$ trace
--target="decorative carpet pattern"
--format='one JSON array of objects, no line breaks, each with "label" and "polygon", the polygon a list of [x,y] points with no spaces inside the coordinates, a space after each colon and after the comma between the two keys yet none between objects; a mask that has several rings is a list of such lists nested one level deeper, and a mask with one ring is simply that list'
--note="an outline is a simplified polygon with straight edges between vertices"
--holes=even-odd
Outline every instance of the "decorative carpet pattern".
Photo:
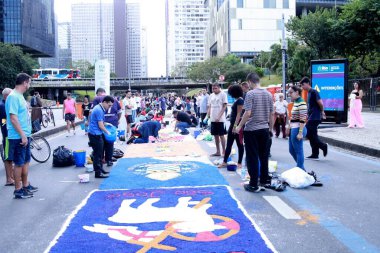
[{"label": "decorative carpet pattern", "polygon": [[147,188],[164,187],[187,186],[220,185],[227,185],[228,183],[219,172],[216,166],[206,163],[191,161],[182,161],[173,159],[170,161],[162,159],[142,158],[121,158],[113,168],[109,178],[105,179],[100,186],[100,189],[134,189]]},{"label": "decorative carpet pattern", "polygon": [[48,248],[46,252],[134,252],[179,252],[200,253],[205,252],[232,253],[275,252],[273,247],[259,229],[249,217],[233,195],[231,189],[225,186],[215,186],[213,187],[190,187],[151,189],[94,191],[89,196],[68,219],[58,235]]},{"label": "decorative carpet pattern", "polygon": [[208,154],[205,152],[194,139],[192,141],[174,142],[153,143],[139,144],[131,144],[126,148],[124,156],[125,158],[146,157],[169,156],[203,156]]}]

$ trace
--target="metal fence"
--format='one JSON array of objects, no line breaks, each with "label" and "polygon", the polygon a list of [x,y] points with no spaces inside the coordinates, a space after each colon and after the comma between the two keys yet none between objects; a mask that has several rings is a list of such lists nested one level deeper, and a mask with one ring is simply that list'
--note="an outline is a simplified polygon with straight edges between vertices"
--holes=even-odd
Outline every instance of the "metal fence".
[{"label": "metal fence", "polygon": [[349,83],[349,89],[348,87],[349,94],[353,89],[353,83],[355,82],[359,82],[360,86],[363,91],[364,94],[362,99],[363,107],[364,108],[368,108],[372,111],[376,111],[377,107],[379,106],[380,100],[380,77],[376,77],[374,78],[355,79],[351,79],[347,82]]}]

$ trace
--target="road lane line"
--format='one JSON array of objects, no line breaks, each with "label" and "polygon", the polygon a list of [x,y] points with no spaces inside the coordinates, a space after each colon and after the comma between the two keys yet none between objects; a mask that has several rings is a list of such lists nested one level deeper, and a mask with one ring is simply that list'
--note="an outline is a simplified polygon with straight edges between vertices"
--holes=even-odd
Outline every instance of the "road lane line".
[{"label": "road lane line", "polygon": [[380,249],[376,245],[372,244],[359,234],[347,227],[342,224],[338,221],[329,217],[320,209],[314,205],[295,191],[291,189],[288,189],[281,194],[297,205],[300,209],[307,210],[312,214],[318,216],[318,220],[319,224],[332,234],[336,238],[342,243],[349,249],[353,252],[358,253],[379,253]]},{"label": "road lane line", "polygon": [[296,213],[294,209],[293,209],[288,205],[281,199],[277,196],[263,196],[263,197],[278,213],[282,216],[287,219],[301,219],[301,217]]}]

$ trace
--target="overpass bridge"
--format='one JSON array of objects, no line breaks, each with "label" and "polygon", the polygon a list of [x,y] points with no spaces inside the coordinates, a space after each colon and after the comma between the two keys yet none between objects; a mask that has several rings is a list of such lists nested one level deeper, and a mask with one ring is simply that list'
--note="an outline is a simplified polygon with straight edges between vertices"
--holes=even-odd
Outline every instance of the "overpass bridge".
[{"label": "overpass bridge", "polygon": [[[134,78],[129,80],[128,78],[110,78],[110,86],[111,90],[128,90],[130,86],[131,90],[151,89],[177,89],[196,88],[205,87],[206,83],[201,83],[192,81],[186,78]],[[32,87],[38,89],[48,88],[61,89],[79,89],[83,90],[94,89],[95,85],[95,78],[82,79],[49,79],[43,80],[37,79],[33,79]]]},{"label": "overpass bridge", "polygon": [[[123,93],[130,88],[132,90],[147,93],[159,94],[163,92],[170,92],[177,91],[175,92],[185,93],[187,89],[199,88],[203,88],[207,85],[206,83],[196,82],[190,80],[186,78],[170,78],[160,77],[156,78],[134,78],[129,80],[128,78],[110,78],[110,85],[111,95]],[[32,89],[37,91],[45,97],[52,100],[57,100],[61,102],[66,91],[80,90],[95,91],[95,78],[82,78],[80,79],[32,79]]]}]

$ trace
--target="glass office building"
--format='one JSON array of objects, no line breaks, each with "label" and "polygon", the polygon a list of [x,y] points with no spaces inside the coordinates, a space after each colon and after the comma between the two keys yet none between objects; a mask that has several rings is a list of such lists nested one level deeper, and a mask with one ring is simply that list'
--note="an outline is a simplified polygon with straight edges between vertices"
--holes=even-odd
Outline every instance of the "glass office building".
[{"label": "glass office building", "polygon": [[55,29],[54,6],[54,0],[0,0],[0,42],[12,44],[19,46],[23,49],[23,51],[30,54],[35,57],[53,57],[55,53]]}]

